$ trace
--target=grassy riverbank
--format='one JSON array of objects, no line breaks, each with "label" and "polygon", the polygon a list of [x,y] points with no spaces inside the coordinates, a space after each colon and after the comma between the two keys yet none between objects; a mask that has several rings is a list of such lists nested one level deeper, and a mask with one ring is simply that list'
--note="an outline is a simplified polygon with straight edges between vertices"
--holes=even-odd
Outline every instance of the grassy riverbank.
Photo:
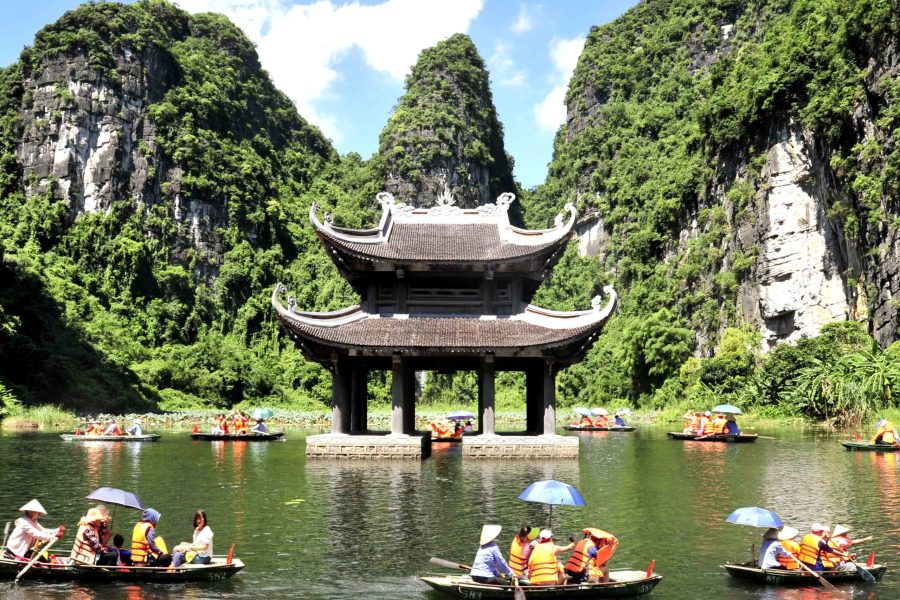
[{"label": "grassy riverbank", "polygon": [[[0,422],[4,430],[73,430],[76,426],[84,423],[85,417],[54,406],[43,406],[32,408],[20,408]],[[203,430],[210,428],[213,417],[221,411],[210,409],[156,413],[136,413],[114,416],[121,426],[126,426],[135,418],[141,418],[144,431],[166,430],[190,430],[195,424]],[[798,428],[813,427],[832,428],[832,422],[816,421],[800,416],[778,416],[758,411],[752,411],[739,417],[739,424],[744,430],[769,429],[784,427]],[[270,426],[291,428],[328,429],[331,425],[331,410],[305,410],[275,409],[275,416],[268,420]],[[638,410],[625,418],[631,425],[666,425],[675,430],[681,429],[683,421],[682,416],[690,407],[681,406],[658,410]],[[524,428],[525,412],[516,410],[498,410],[496,418],[498,430],[510,430]],[[453,410],[459,410],[459,406],[430,406],[418,408],[416,418],[417,428],[425,430],[432,419],[442,416]],[[368,423],[371,430],[388,430],[390,426],[391,408],[386,406],[369,406]],[[900,423],[900,409],[890,409],[881,412],[873,419],[853,429],[863,432],[873,429],[877,419],[886,418],[894,423]],[[576,419],[569,408],[560,408],[557,413],[557,424],[562,426]]]}]

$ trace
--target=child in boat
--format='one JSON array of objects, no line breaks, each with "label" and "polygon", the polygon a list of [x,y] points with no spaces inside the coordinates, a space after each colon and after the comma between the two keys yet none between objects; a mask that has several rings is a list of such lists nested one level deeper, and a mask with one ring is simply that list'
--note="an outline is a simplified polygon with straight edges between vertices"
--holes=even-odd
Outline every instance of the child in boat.
[{"label": "child in boat", "polygon": [[131,551],[122,548],[124,541],[124,537],[120,534],[115,534],[113,541],[114,546],[111,550],[117,553],[117,565],[133,566],[133,563],[131,559]]}]

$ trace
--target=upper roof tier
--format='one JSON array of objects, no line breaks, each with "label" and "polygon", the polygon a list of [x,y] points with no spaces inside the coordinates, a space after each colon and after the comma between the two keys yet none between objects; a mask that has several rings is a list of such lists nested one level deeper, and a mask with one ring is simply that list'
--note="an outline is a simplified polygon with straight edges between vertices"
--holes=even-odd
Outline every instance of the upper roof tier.
[{"label": "upper roof tier", "polygon": [[472,271],[534,273],[539,279],[561,254],[572,233],[576,212],[572,205],[566,205],[568,220],[558,214],[554,228],[539,230],[527,230],[513,226],[509,220],[508,210],[515,197],[512,193],[502,194],[495,202],[472,209],[457,208],[452,197],[445,192],[432,208],[417,208],[395,201],[391,194],[383,192],[376,196],[382,208],[382,216],[377,227],[363,230],[346,229],[333,225],[329,213],[320,222],[315,203],[310,209],[310,219],[318,236],[329,249],[336,264],[345,276],[352,277],[354,272],[406,270]]}]

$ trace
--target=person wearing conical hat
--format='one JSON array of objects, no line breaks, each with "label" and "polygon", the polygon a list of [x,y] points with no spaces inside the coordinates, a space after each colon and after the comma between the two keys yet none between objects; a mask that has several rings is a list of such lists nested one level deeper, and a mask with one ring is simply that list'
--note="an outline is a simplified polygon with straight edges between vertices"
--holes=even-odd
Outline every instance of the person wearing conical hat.
[{"label": "person wearing conical hat", "polygon": [[855,542],[846,535],[851,529],[851,527],[839,524],[836,524],[833,531],[831,538],[832,543],[842,551],[845,551],[855,543]]},{"label": "person wearing conical hat", "polygon": [[55,538],[61,538],[66,528],[62,525],[54,529],[47,529],[37,522],[40,515],[47,515],[46,511],[37,499],[33,499],[18,510],[25,515],[15,520],[15,528],[9,538],[4,551],[4,556],[11,559],[28,560],[33,556],[32,550],[37,542],[47,543]]},{"label": "person wearing conical hat", "polygon": [[117,553],[104,547],[101,541],[101,534],[100,529],[106,521],[106,516],[96,508],[91,508],[79,522],[79,526],[70,556],[73,561],[82,564],[116,565],[118,557]]},{"label": "person wearing conical hat", "polygon": [[142,435],[141,419],[135,417],[132,422],[132,426],[127,429],[126,434],[134,436],[138,436]]},{"label": "person wearing conical hat", "polygon": [[795,557],[799,554],[799,546],[793,539],[799,534],[798,530],[789,526],[784,526],[780,529],[775,529],[775,534],[774,543],[767,546],[760,560],[760,569],[800,569]]},{"label": "person wearing conical hat", "polygon": [[495,540],[502,530],[501,525],[484,525],[480,537],[480,546],[477,552],[470,571],[471,578],[478,583],[497,584],[509,584],[514,573],[503,557],[501,552]]}]

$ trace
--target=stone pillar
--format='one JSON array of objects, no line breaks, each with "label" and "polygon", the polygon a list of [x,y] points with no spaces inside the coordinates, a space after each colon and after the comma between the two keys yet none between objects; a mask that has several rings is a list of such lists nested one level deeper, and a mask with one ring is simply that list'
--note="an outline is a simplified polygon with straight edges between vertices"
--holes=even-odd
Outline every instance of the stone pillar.
[{"label": "stone pillar", "polygon": [[480,430],[485,435],[495,435],[495,376],[496,370],[493,355],[489,354],[481,359],[478,377],[480,403]]},{"label": "stone pillar", "polygon": [[405,359],[403,386],[403,407],[404,423],[403,432],[406,434],[413,434],[416,432],[415,419],[415,391],[416,387],[415,370],[409,362],[409,359]]},{"label": "stone pillar", "polygon": [[365,433],[367,430],[367,400],[368,402],[367,390],[368,369],[363,367],[358,361],[353,364],[351,371],[351,420],[350,429],[351,433]]},{"label": "stone pillar", "polygon": [[538,434],[542,432],[543,426],[542,420],[543,412],[543,401],[542,397],[543,383],[541,369],[540,365],[529,365],[525,371],[526,383],[526,432],[532,434]]},{"label": "stone pillar", "polygon": [[403,407],[404,409],[404,397],[405,363],[399,354],[394,354],[392,358],[392,384],[391,388],[392,398],[392,407],[390,431],[391,435],[402,435],[404,426]]},{"label": "stone pillar", "polygon": [[346,358],[332,356],[332,434],[347,434],[350,430],[350,370]]},{"label": "stone pillar", "polygon": [[545,435],[556,435],[556,420],[555,407],[556,399],[555,382],[556,370],[553,358],[545,359],[542,367],[543,399],[543,429],[542,433]]}]

